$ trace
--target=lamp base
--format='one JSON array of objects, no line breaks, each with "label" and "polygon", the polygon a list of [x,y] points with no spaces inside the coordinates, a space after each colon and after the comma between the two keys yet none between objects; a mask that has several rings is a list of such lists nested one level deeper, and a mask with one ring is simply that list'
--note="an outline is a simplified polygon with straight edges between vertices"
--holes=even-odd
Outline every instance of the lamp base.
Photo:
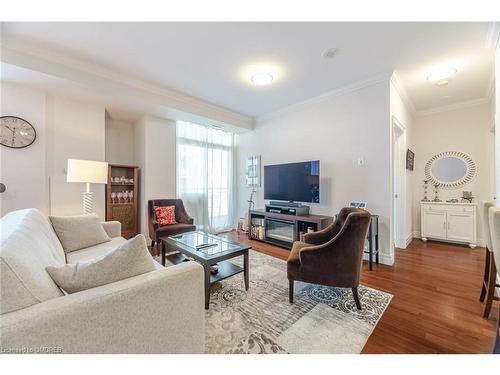
[{"label": "lamp base", "polygon": [[94,213],[93,212],[93,192],[88,191],[82,193],[83,197],[83,212],[85,215]]}]

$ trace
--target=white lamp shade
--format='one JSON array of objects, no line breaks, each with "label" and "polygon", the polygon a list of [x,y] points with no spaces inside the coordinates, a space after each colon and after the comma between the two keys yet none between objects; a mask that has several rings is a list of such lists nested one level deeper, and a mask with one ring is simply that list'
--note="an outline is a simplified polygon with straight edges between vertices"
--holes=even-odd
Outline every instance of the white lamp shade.
[{"label": "white lamp shade", "polygon": [[67,168],[67,182],[92,183],[97,183],[106,184],[108,176],[108,163],[104,162],[87,160],[72,159],[68,159]]}]

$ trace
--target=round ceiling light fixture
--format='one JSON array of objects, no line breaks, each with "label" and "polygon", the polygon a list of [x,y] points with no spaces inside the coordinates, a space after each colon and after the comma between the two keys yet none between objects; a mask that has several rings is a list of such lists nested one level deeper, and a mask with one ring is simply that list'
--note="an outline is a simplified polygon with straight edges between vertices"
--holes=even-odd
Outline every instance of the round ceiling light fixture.
[{"label": "round ceiling light fixture", "polygon": [[443,87],[449,84],[449,80],[444,79],[444,80],[439,81],[435,84],[439,87]]},{"label": "round ceiling light fixture", "polygon": [[273,82],[274,78],[274,77],[271,73],[261,71],[263,72],[254,72],[250,77],[251,82],[255,85],[260,86],[268,85],[269,84]]},{"label": "round ceiling light fixture", "polygon": [[250,64],[242,68],[241,73],[241,78],[244,82],[249,83],[254,86],[267,86],[283,78],[283,69],[278,65],[274,63],[266,62],[259,62],[252,64]]},{"label": "round ceiling light fixture", "polygon": [[439,67],[431,71],[429,75],[427,76],[427,80],[433,82],[445,82],[449,78],[458,72],[458,69],[451,67],[447,66],[449,67]]}]

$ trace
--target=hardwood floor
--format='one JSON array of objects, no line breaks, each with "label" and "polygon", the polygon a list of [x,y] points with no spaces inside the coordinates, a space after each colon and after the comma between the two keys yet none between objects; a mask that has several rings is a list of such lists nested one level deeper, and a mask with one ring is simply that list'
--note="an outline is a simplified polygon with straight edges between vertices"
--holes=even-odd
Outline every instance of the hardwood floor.
[{"label": "hardwood floor", "polygon": [[[395,263],[392,267],[383,265],[374,265],[373,271],[368,271],[368,263],[363,264],[362,284],[391,293],[394,297],[375,329],[364,348],[362,353],[492,353],[495,341],[496,317],[498,317],[498,304],[495,305],[488,320],[481,318],[484,306],[479,300],[485,252],[483,248],[472,249],[465,247],[435,242],[424,242],[414,239],[407,249],[397,249]],[[236,241],[250,243],[254,250],[285,260],[289,254],[288,250],[248,239],[246,235],[233,232],[226,235]]]}]

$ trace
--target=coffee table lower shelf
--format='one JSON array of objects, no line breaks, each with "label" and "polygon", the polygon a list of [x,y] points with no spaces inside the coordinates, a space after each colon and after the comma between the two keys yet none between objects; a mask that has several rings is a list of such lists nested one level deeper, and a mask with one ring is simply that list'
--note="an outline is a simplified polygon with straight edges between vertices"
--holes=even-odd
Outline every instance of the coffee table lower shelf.
[{"label": "coffee table lower shelf", "polygon": [[[242,273],[246,291],[249,287],[249,254],[250,246],[214,236],[196,231],[185,233],[180,237],[187,236],[202,235],[209,236],[213,239],[222,243],[230,243],[226,250],[218,252],[210,253],[199,251],[180,240],[178,236],[166,237],[160,237],[161,245],[161,263],[164,267],[166,259],[173,264],[177,264],[189,260],[193,260],[202,265],[204,269],[204,283],[205,309],[209,309],[210,299],[210,286],[215,283],[238,274]],[[228,261],[240,256],[243,256],[243,267]],[[218,264],[218,271],[215,275],[210,273],[210,266]]]},{"label": "coffee table lower shelf", "polygon": [[225,261],[217,263],[218,267],[218,273],[216,274],[211,274],[210,281],[211,285],[217,282],[240,273],[244,272],[244,268],[237,265],[229,261]]},{"label": "coffee table lower shelf", "polygon": [[[244,272],[244,268],[233,263],[229,261],[223,261],[217,263],[218,267],[218,274],[211,274],[210,279],[210,284],[213,284],[217,282],[225,279],[240,273]],[[190,259],[178,251],[177,253],[172,253],[166,256],[167,260],[171,263],[175,265],[186,261],[190,261]]]}]

